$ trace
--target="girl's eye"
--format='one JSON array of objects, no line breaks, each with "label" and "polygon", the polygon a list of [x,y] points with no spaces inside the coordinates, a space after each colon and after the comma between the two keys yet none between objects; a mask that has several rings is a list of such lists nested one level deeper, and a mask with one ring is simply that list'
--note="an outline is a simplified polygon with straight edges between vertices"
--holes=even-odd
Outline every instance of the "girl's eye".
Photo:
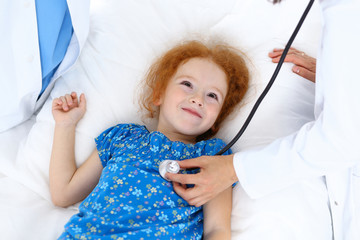
[{"label": "girl's eye", "polygon": [[180,83],[185,86],[186,86],[191,88],[192,86],[192,84],[188,81],[184,81]]},{"label": "girl's eye", "polygon": [[209,97],[214,99],[217,100],[218,100],[218,96],[214,93],[209,93],[208,95]]}]

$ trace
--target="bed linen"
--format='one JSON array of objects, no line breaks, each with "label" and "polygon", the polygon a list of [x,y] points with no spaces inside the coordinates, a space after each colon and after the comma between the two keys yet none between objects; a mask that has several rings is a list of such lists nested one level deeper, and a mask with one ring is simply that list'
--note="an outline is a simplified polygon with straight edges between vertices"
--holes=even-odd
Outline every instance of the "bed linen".
[{"label": "bed linen", "polygon": [[[284,2],[274,6],[267,1],[237,0],[218,1],[214,0],[174,0],[170,1],[158,0],[92,0],[90,12],[90,34],[79,59],[74,67],[57,81],[48,100],[38,114],[23,124],[0,134],[0,239],[54,239],[61,234],[64,225],[73,214],[77,212],[77,205],[66,208],[60,208],[52,205],[48,187],[48,172],[54,123],[51,113],[51,102],[53,98],[72,91],[82,92],[86,94],[88,102],[86,116],[78,123],[76,141],[76,154],[77,164],[81,164],[89,155],[95,146],[94,138],[105,129],[118,123],[134,122],[142,124],[136,97],[138,85],[153,59],[174,44],[182,40],[193,39],[222,39],[245,52],[249,58],[249,64],[253,75],[250,88],[242,107],[228,119],[217,136],[229,142],[241,126],[255,101],[270,78],[275,66],[266,55],[275,47],[284,47],[308,1],[302,0]],[[307,203],[308,198],[303,196],[304,190],[310,198],[315,186],[323,187],[320,181],[314,182],[304,182],[271,196],[256,201],[249,199],[239,184],[234,190],[232,222],[232,239],[265,239],[326,239],[326,233],[311,235],[313,219],[309,222],[303,213],[312,210]],[[314,85],[291,72],[292,64],[285,64],[277,80],[262,104],[244,135],[232,149],[236,151],[260,146],[270,142],[276,138],[296,131],[302,124],[313,119]],[[293,46],[315,58],[320,35],[321,18],[318,6],[316,2]],[[291,201],[297,209],[288,209],[281,206],[288,206]],[[147,125],[150,130],[155,126],[155,122],[147,121]]]}]

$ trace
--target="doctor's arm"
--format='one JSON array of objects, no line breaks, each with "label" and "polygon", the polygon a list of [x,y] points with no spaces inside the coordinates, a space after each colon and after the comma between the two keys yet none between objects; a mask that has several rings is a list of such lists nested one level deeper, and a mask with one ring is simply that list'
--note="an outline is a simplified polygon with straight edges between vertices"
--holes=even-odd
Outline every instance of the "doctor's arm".
[{"label": "doctor's arm", "polygon": [[265,148],[236,153],[234,159],[234,167],[240,182],[247,193],[254,198],[260,197],[288,186],[302,179],[321,176],[334,173],[351,168],[360,163],[360,149],[357,145],[360,129],[360,96],[358,92],[360,85],[357,68],[358,64],[360,32],[344,27],[351,25],[355,21],[360,21],[360,5],[358,1],[352,0],[341,0],[332,2],[323,1],[323,8],[324,24],[322,40],[319,53],[316,80],[316,99],[314,112],[316,117],[315,121],[307,123],[298,132],[284,138],[276,140]]},{"label": "doctor's arm", "polygon": [[303,126],[298,132],[284,138],[279,139],[264,148],[243,152],[236,153],[232,159],[223,156],[205,157],[183,161],[179,166],[184,167],[191,166],[200,168],[201,177],[177,174],[169,176],[171,180],[183,183],[191,183],[196,185],[193,189],[176,189],[177,193],[185,199],[201,205],[229,186],[238,179],[245,190],[252,198],[257,198],[268,194],[286,187],[293,183],[305,178],[317,177],[354,166],[360,162],[360,149],[357,145],[360,129],[360,97],[358,93],[360,86],[358,71],[358,64],[360,33],[344,26],[350,26],[355,22],[360,20],[360,4],[354,0],[350,0],[351,4],[347,4],[343,1],[324,3],[323,7],[324,25],[320,55],[318,59],[316,81],[316,97],[315,110],[316,120]]}]

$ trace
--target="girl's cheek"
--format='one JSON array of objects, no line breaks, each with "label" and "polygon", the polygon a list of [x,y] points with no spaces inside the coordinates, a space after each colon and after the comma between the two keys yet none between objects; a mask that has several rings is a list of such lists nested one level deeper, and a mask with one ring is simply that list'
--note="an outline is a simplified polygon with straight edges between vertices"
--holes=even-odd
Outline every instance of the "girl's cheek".
[{"label": "girl's cheek", "polygon": [[214,114],[218,115],[220,113],[221,107],[220,105],[216,103],[217,104],[213,103],[209,103],[211,104],[208,104],[208,111]]},{"label": "girl's cheek", "polygon": [[207,96],[206,101],[207,105],[212,108],[221,108],[222,105],[218,100],[208,97]]}]

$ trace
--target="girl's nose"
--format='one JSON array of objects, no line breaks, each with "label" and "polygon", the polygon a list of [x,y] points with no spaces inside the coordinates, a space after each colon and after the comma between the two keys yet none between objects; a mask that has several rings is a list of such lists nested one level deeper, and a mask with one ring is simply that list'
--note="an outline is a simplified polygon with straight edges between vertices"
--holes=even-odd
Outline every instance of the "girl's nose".
[{"label": "girl's nose", "polygon": [[201,97],[199,96],[194,95],[194,96],[191,97],[190,100],[191,103],[194,104],[198,105],[200,107],[204,106],[203,105],[203,101]]}]

